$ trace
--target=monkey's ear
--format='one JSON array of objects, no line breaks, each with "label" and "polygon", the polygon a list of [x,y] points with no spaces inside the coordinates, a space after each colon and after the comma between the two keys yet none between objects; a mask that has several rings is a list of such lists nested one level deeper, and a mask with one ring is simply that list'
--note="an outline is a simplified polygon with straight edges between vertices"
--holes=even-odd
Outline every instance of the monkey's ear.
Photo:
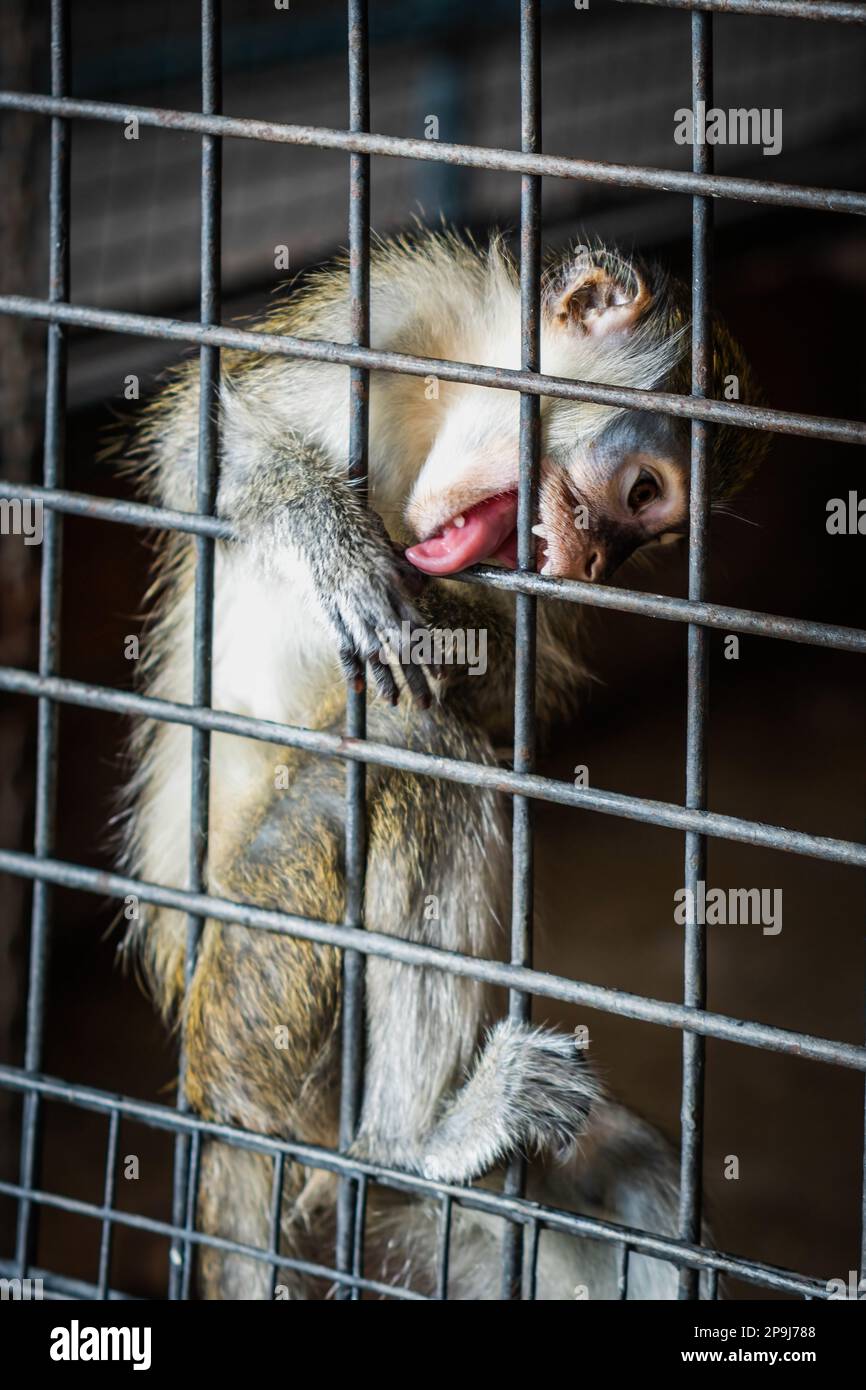
[{"label": "monkey's ear", "polygon": [[544,293],[544,308],[547,315],[556,325],[586,336],[599,337],[631,330],[649,308],[652,296],[642,276],[633,265],[600,253],[596,258],[589,248],[581,246],[548,282]]}]

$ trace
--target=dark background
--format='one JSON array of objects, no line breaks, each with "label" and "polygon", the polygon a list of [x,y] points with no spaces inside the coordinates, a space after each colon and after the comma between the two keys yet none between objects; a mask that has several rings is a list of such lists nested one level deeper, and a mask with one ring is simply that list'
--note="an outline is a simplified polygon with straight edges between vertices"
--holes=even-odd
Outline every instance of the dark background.
[{"label": "dark background", "polygon": [[[719,1248],[829,1279],[857,1266],[864,1083],[859,1074],[712,1040],[708,1044],[705,1183]],[[739,661],[724,660],[724,633],[711,632],[710,806],[722,812],[849,839],[863,837],[863,692],[854,655],[741,636]],[[866,262],[859,220],[726,204],[718,204],[714,301],[745,345],[772,406],[850,419],[862,415]],[[682,883],[683,836],[670,831],[540,804],[537,811],[538,900],[544,909],[536,964],[578,978],[674,1001],[682,996],[682,934],[672,918],[673,891]],[[746,926],[709,928],[709,1008],[857,1043],[864,1035],[863,881],[853,869],[712,840],[708,878],[713,885],[782,888],[785,926],[777,938]],[[193,318],[197,316],[199,143],[192,135],[145,129],[133,143],[114,124],[74,123],[72,139],[72,295],[76,302]],[[689,152],[673,143],[673,110],[689,103],[689,15],[605,3],[577,13],[569,3],[544,3],[544,147],[547,152],[684,168]],[[826,501],[863,487],[859,449],[778,436],[762,473],[712,529],[711,600],[760,611],[862,626],[862,538],[826,534]],[[785,148],[774,160],[736,148],[716,151],[719,170],[829,186],[863,188],[864,35],[850,27],[717,16],[716,105],[782,107]],[[515,148],[520,136],[516,5],[473,7],[442,3],[372,3],[372,129],[420,137],[427,114],[439,116],[441,139]],[[588,764],[592,785],[677,802],[684,792],[685,630],[682,625],[590,610],[586,620],[596,681],[576,722],[552,734],[540,770],[569,779],[576,764]],[[145,1098],[171,1100],[176,1055],[138,985],[116,968],[113,907],[85,894],[56,894],[45,1063],[49,1074]],[[224,317],[255,311],[275,288],[274,246],[287,244],[295,273],[346,243],[347,157],[335,153],[225,141]],[[347,124],[343,5],[296,0],[289,12],[243,0],[224,4],[225,111],[337,127]],[[198,5],[99,3],[73,8],[73,95],[192,109],[198,107]],[[149,563],[146,536],[133,529],[70,518],[65,523],[62,673],[120,688],[132,684],[123,637],[138,630]],[[67,486],[105,496],[126,496],[124,482],[96,459],[106,428],[123,408],[123,377],[138,373],[145,397],[161,369],[180,354],[170,345],[84,332],[71,335]],[[58,857],[97,866],[112,863],[110,819],[123,774],[124,721],[102,712],[62,708]],[[518,220],[517,177],[378,158],[373,161],[373,226],[382,233],[441,212],[478,232]],[[682,1040],[675,1031],[538,1002],[536,1018],[589,1023],[593,1059],[614,1092],[677,1138]],[[690,201],[545,179],[545,235],[552,246],[586,230],[651,250],[688,274]],[[44,122],[0,116],[2,292],[46,293]],[[44,329],[0,320],[3,465],[6,476],[38,476]],[[53,1102],[46,1109],[44,1188],[95,1202],[101,1199],[106,1122]],[[4,698],[2,825],[6,844],[32,844],[33,706]],[[21,884],[2,880],[0,1023],[5,1056],[21,1061],[27,894]],[[2,661],[33,667],[35,585],[31,555],[12,537],[0,543],[3,597]],[[140,1181],[118,1183],[120,1205],[169,1219],[171,1139],[124,1125],[120,1153],[140,1155]],[[45,90],[45,14],[15,3],[2,12],[5,86]],[[94,1279],[100,1230],[93,1220],[45,1212],[37,1263],[74,1277]],[[164,1240],[117,1228],[112,1283],[148,1297],[164,1293],[168,1251]],[[619,583],[684,595],[686,554],[667,552],[654,569],[622,574]],[[17,1104],[6,1104],[2,1165],[15,1176]],[[2,1256],[11,1246],[12,1202],[1,1201]],[[724,1180],[726,1155],[740,1157],[740,1180]],[[761,1297],[758,1288],[730,1287],[734,1296]]]}]

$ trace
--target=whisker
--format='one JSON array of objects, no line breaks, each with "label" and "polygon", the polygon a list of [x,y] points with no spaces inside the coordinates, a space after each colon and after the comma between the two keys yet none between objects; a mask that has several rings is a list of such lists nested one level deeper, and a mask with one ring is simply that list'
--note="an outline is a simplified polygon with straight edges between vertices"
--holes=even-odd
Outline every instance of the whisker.
[{"label": "whisker", "polygon": [[711,514],[729,517],[740,521],[745,524],[760,528],[762,524],[735,512],[725,503],[716,503],[711,506]]}]

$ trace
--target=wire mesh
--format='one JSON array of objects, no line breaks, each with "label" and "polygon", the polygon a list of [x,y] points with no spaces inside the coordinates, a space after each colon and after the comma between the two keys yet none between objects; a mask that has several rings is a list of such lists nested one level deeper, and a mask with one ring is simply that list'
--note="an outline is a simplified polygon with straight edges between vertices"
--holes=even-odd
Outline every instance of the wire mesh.
[{"label": "wire mesh", "polygon": [[[35,112],[51,120],[48,297],[0,296],[0,312],[48,324],[43,483],[37,487],[3,483],[3,496],[39,498],[45,506],[38,671],[0,668],[0,690],[30,695],[39,703],[34,852],[0,850],[0,871],[33,880],[33,899],[24,1065],[0,1067],[0,1085],[24,1097],[20,1177],[0,1189],[19,1203],[15,1259],[0,1262],[4,1276],[43,1279],[46,1297],[127,1299],[110,1281],[114,1227],[134,1228],[170,1239],[167,1297],[192,1297],[194,1254],[204,1246],[243,1254],[268,1266],[272,1296],[282,1267],[332,1284],[343,1299],[377,1296],[414,1301],[423,1295],[364,1277],[364,1226],[370,1185],[432,1198],[440,1208],[436,1299],[448,1299],[454,1205],[495,1215],[504,1221],[502,1298],[535,1298],[540,1233],[548,1229],[607,1243],[616,1249],[618,1297],[627,1298],[631,1258],[637,1253],[667,1260],[680,1270],[680,1298],[697,1298],[702,1271],[715,1298],[720,1274],[805,1298],[827,1298],[824,1281],[701,1246],[704,1043],[710,1036],[866,1072],[866,1048],[708,1011],[704,931],[694,919],[686,923],[681,1005],[541,972],[532,965],[532,807],[536,799],[669,828],[685,834],[686,885],[704,879],[708,836],[864,867],[866,846],[711,812],[706,799],[707,630],[717,628],[850,651],[866,650],[866,631],[712,605],[706,598],[709,439],[717,424],[865,444],[865,425],[709,399],[713,199],[733,198],[780,206],[866,214],[864,194],[715,175],[709,146],[696,144],[691,173],[546,156],[541,151],[540,3],[520,0],[521,149],[505,151],[371,134],[367,0],[348,0],[350,129],[342,131],[221,116],[220,0],[201,0],[202,110],[183,112],[70,99],[68,0],[51,0],[51,94],[0,92],[0,109]],[[515,758],[512,772],[376,743],[367,738],[364,691],[349,694],[345,737],[236,715],[210,707],[215,545],[231,532],[217,516],[219,352],[225,348],[345,364],[352,374],[348,477],[366,479],[370,370],[402,372],[520,392],[519,563],[514,573],[482,567],[461,579],[514,593],[516,607]],[[502,1192],[435,1182],[350,1155],[363,1092],[364,963],[372,955],[507,987],[512,1017],[527,1019],[531,997],[556,998],[683,1032],[681,1185],[678,1237],[668,1238],[526,1200],[523,1161],[511,1162]],[[117,1096],[41,1074],[52,895],[57,886],[177,908],[187,916],[186,981],[191,981],[201,929],[208,918],[332,945],[344,952],[340,1147],[330,1150],[207,1122],[191,1111],[180,1085],[177,1107]],[[543,176],[664,190],[692,197],[692,375],[690,395],[633,390],[542,376],[539,371],[540,187]],[[521,354],[519,371],[425,358],[370,348],[370,159],[372,154],[511,172],[521,177],[520,232]],[[690,551],[687,601],[534,575],[531,539],[542,394],[663,412],[691,421]],[[687,779],[683,806],[556,782],[534,772],[535,603],[539,595],[686,624],[688,633]],[[365,773],[368,763],[499,790],[513,798],[513,869],[510,960],[480,959],[367,930],[363,920],[365,857]],[[201,136],[200,322],[192,324],[69,303],[69,145],[73,119],[125,122],[133,115],[142,123]],[[348,153],[351,344],[320,342],[222,327],[220,320],[221,140],[227,136],[340,150]],[[346,910],[343,924],[319,922],[209,895],[206,880],[210,737],[222,731],[344,760],[346,767]],[[63,515],[84,515],[111,523],[186,532],[195,538],[196,568],[193,699],[188,706],[68,679],[60,674],[61,543]],[[192,514],[77,494],[63,486],[67,333],[74,326],[196,344],[200,355],[200,414],[196,508]],[[193,737],[188,887],[172,889],[58,860],[54,855],[59,706],[65,703],[187,725]],[[207,1137],[266,1155],[273,1162],[268,1249],[244,1245],[195,1229],[200,1152]],[[43,1190],[39,1182],[43,1107],[50,1102],[78,1107],[107,1117],[103,1198],[97,1205]],[[333,1268],[280,1253],[280,1217],[287,1160],[332,1172],[340,1179]],[[863,25],[866,6],[823,0],[633,0],[692,11],[692,102],[712,103],[712,11]],[[120,1121],[157,1128],[175,1139],[172,1221],[158,1221],[115,1206]],[[41,1207],[76,1213],[100,1223],[99,1261],[92,1286],[34,1266],[36,1218]]]}]

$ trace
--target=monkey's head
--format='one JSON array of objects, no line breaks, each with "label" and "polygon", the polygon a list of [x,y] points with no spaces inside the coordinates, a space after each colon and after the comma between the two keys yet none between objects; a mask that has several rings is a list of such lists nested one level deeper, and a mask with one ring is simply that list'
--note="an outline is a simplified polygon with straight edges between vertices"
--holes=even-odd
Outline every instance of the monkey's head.
[{"label": "monkey's head", "polygon": [[[542,397],[536,568],[548,576],[603,582],[637,549],[688,533],[690,429],[688,421],[649,411],[625,411],[558,398]],[[545,374],[607,384],[687,393],[689,388],[689,297],[687,289],[657,266],[626,258],[608,249],[580,246],[552,263],[545,274],[542,299],[541,369]],[[442,404],[442,424],[408,499],[407,524],[420,541],[406,552],[414,566],[432,575],[449,575],[481,561],[516,567],[517,486],[519,471],[519,402],[514,393],[496,389],[448,385]],[[506,367],[519,365],[519,303],[514,268],[497,246],[489,257],[485,320],[472,333],[478,361]],[[711,486],[713,501],[728,498],[743,484],[761,459],[765,436],[721,425],[712,429]],[[714,324],[712,395],[754,401],[751,376],[743,354],[720,321]]]}]

